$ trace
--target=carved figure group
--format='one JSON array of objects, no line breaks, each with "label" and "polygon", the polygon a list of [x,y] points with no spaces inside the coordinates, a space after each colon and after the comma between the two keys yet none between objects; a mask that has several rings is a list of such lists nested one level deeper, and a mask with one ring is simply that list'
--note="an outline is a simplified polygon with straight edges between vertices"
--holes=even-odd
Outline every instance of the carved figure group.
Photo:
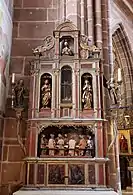
[{"label": "carved figure group", "polygon": [[83,88],[82,101],[83,105],[83,109],[91,109],[92,107],[92,89],[90,84],[88,80],[85,80],[84,83]]},{"label": "carved figure group", "polygon": [[42,135],[41,138],[40,149],[41,147],[41,155],[45,155],[54,156],[56,155],[61,156],[72,156],[70,157],[77,156],[92,156],[92,150],[94,150],[94,142],[91,136],[79,135],[78,138],[75,139],[74,135],[69,136],[69,139],[67,134],[64,135],[64,136],[60,134],[59,133],[57,138],[55,138],[54,134],[50,134],[50,138],[48,139],[46,139],[45,135]]},{"label": "carved figure group", "polygon": [[47,78],[44,82],[44,84],[41,88],[41,93],[42,91],[41,95],[42,93],[41,98],[42,108],[50,108],[51,106],[51,87],[50,83],[48,79]]}]

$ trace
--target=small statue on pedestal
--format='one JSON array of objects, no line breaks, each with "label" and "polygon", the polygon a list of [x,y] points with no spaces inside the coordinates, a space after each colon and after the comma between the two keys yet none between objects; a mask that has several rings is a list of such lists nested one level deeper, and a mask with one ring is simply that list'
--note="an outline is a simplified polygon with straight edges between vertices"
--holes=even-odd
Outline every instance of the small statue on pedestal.
[{"label": "small statue on pedestal", "polygon": [[116,105],[117,103],[117,92],[116,94],[117,89],[114,83],[114,80],[112,79],[108,81],[107,80],[107,85],[109,93],[109,96],[113,105]]},{"label": "small statue on pedestal", "polygon": [[44,82],[44,84],[41,88],[42,94],[42,99],[41,102],[42,100],[42,105],[43,107],[41,108],[50,108],[51,106],[51,87],[48,79],[47,78]]},{"label": "small statue on pedestal", "polygon": [[84,82],[83,89],[82,100],[83,104],[83,108],[86,109],[91,109],[92,107],[92,89],[90,84],[88,80],[85,80]]},{"label": "small statue on pedestal", "polygon": [[24,92],[25,94],[24,82],[21,78],[17,83],[15,87],[14,87],[15,101],[15,106],[20,108],[23,107],[24,107]]},{"label": "small statue on pedestal", "polygon": [[54,135],[52,134],[50,134],[50,138],[48,142],[49,154],[50,156],[54,156],[55,152],[55,144]]},{"label": "small statue on pedestal", "polygon": [[46,138],[44,134],[42,134],[41,137],[41,142],[40,146],[41,150],[41,155],[46,155],[47,149],[48,140]]},{"label": "small statue on pedestal", "polygon": [[63,138],[61,134],[58,134],[58,137],[57,146],[59,150],[59,154],[58,152],[59,156],[64,156],[64,142]]},{"label": "small statue on pedestal", "polygon": [[74,156],[75,154],[75,150],[76,142],[73,137],[74,136],[72,136],[68,143],[69,145],[69,154],[70,156]]},{"label": "small statue on pedestal", "polygon": [[80,140],[79,145],[79,155],[82,156],[84,155],[86,146],[87,144],[85,139],[83,135],[79,135]]},{"label": "small statue on pedestal", "polygon": [[87,156],[92,157],[92,151],[94,148],[94,144],[91,136],[87,136],[88,140],[87,140],[86,153],[85,155]]}]

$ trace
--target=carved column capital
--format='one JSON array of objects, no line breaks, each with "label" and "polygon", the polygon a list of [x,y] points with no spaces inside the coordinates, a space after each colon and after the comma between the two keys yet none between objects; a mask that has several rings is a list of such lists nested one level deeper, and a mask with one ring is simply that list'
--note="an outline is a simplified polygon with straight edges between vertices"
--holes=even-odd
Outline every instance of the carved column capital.
[{"label": "carved column capital", "polygon": [[54,69],[53,72],[54,75],[58,75],[60,71],[60,69]]}]

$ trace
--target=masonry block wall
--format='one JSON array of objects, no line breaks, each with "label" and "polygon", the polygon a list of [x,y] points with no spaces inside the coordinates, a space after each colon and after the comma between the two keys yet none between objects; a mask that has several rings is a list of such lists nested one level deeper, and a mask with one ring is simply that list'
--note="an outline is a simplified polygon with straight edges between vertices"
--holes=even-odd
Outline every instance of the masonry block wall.
[{"label": "masonry block wall", "polygon": [[[21,137],[22,137],[24,142],[26,141],[27,129],[27,122],[28,100],[28,94],[30,83],[30,66],[29,61],[33,58],[32,49],[39,45],[43,43],[44,37],[48,35],[52,35],[57,21],[57,9],[58,9],[56,0],[14,0],[13,23],[13,33],[12,46],[10,68],[10,81],[12,73],[16,73],[16,81],[20,79],[20,78],[24,79],[24,83],[26,88],[25,105],[26,103],[27,108],[23,114],[23,118],[20,130]],[[1,178],[1,182],[4,183],[12,182],[16,180],[20,180],[22,179],[21,175],[22,171],[22,164],[21,160],[25,157],[21,149],[17,140],[16,118],[15,113],[11,108],[11,87],[9,91],[7,103],[6,116],[4,122],[3,148],[3,152],[1,168],[2,170]]]}]

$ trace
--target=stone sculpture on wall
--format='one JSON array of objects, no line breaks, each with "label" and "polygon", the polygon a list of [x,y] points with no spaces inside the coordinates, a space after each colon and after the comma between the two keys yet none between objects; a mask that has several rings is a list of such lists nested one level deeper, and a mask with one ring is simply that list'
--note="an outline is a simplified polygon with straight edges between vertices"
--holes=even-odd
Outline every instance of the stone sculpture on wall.
[{"label": "stone sculpture on wall", "polygon": [[18,107],[24,107],[24,95],[25,91],[24,84],[24,80],[20,79],[17,83],[15,87],[14,88],[15,102],[15,106]]},{"label": "stone sculpture on wall", "polygon": [[108,81],[107,80],[107,84],[109,95],[112,105],[116,105],[117,103],[117,87],[116,87],[113,79],[112,79]]},{"label": "stone sculpture on wall", "polygon": [[98,58],[100,53],[100,49],[96,47],[96,46],[92,44],[91,40],[85,35],[81,35],[80,40],[80,55],[82,59],[94,58]]},{"label": "stone sculpture on wall", "polygon": [[54,37],[50,35],[46,37],[45,37],[42,45],[39,46],[34,49],[33,48],[33,53],[35,56],[39,55],[40,56],[45,52],[50,50],[54,47],[55,41]]}]

